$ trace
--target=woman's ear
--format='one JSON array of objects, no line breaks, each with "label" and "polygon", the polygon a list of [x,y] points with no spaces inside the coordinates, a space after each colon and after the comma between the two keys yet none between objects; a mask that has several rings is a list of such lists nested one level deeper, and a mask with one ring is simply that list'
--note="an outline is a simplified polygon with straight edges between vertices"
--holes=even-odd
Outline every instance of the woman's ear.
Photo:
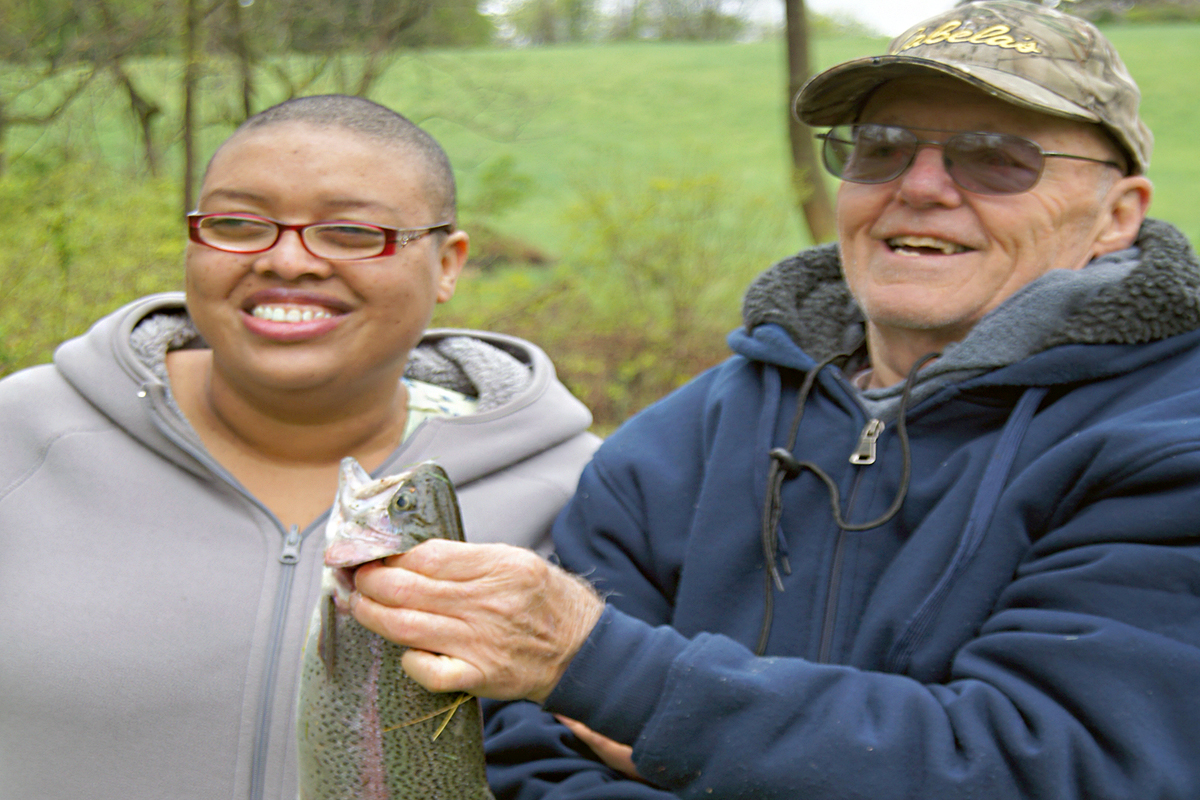
[{"label": "woman's ear", "polygon": [[469,237],[467,233],[460,230],[456,230],[447,236],[440,246],[438,257],[441,271],[438,281],[437,303],[444,303],[451,299],[454,293],[457,281],[467,261],[469,250]]}]

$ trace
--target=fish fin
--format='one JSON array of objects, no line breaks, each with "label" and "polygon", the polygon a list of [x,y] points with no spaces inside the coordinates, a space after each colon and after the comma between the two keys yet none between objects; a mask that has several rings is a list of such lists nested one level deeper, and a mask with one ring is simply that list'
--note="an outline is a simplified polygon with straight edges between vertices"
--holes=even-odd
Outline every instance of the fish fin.
[{"label": "fish fin", "polygon": [[325,595],[320,604],[320,627],[317,639],[318,654],[328,673],[333,675],[335,664],[336,636],[336,618],[335,601],[332,595]]}]

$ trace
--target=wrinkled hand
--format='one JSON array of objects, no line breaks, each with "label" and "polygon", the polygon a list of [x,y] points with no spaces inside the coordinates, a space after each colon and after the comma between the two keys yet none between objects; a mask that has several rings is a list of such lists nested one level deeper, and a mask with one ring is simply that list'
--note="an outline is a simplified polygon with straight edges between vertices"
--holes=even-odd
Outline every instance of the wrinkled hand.
[{"label": "wrinkled hand", "polygon": [[496,699],[528,699],[541,703],[550,694],[601,615],[603,602],[587,582],[556,567],[532,551],[507,545],[473,544],[436,539],[422,543],[408,552],[359,567],[355,578],[357,591],[351,598],[352,613],[363,626],[410,649],[402,657],[402,666],[413,679],[432,692],[461,691]]},{"label": "wrinkled hand", "polygon": [[643,781],[632,760],[632,747],[599,734],[580,722],[560,715],[555,715],[556,719],[569,729],[573,734],[591,749],[604,764],[630,778]]}]

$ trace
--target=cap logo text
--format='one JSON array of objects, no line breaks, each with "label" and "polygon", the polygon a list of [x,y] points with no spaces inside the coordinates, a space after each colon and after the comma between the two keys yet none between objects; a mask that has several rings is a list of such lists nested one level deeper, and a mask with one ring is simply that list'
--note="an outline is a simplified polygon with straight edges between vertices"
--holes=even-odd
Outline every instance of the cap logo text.
[{"label": "cap logo text", "polygon": [[1010,35],[1011,27],[1003,24],[995,24],[979,30],[964,28],[961,20],[952,20],[943,24],[926,35],[925,28],[918,29],[913,37],[899,47],[895,52],[901,52],[917,46],[941,43],[960,43],[984,45],[1016,50],[1021,53],[1040,53],[1038,42],[1028,36],[1021,42]]}]

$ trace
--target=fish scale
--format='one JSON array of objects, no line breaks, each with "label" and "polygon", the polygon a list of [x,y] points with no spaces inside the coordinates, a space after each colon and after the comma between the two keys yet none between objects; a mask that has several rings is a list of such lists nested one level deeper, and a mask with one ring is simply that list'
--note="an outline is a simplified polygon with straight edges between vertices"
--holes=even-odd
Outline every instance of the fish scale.
[{"label": "fish scale", "polygon": [[404,551],[429,538],[463,539],[460,515],[451,482],[440,467],[427,461],[399,474],[373,481],[352,458],[342,462],[337,500],[326,529],[326,566],[322,591],[305,644],[297,716],[301,800],[494,800],[486,782],[481,713],[477,698],[427,691],[405,674],[399,661],[406,649],[362,627],[348,612],[353,566]]}]

